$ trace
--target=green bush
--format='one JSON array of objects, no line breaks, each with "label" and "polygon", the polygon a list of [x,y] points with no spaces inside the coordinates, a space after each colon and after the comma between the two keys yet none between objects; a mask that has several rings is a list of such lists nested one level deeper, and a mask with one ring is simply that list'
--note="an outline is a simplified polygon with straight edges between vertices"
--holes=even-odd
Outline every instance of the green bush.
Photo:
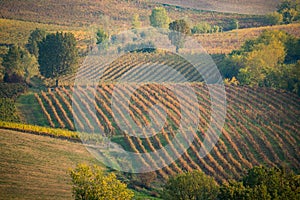
[{"label": "green bush", "polygon": [[79,164],[77,167],[69,172],[72,179],[73,186],[72,188],[73,192],[73,196],[74,196],[76,200],[89,200],[87,199],[96,200],[116,200],[114,199],[123,200],[130,200],[135,195],[131,190],[127,189],[127,185],[123,183],[117,179],[115,174],[112,173],[105,175],[103,171],[97,166],[91,167],[85,164]]},{"label": "green bush", "polygon": [[4,121],[15,122],[19,121],[19,118],[16,112],[16,108],[13,100],[12,100],[8,98],[0,98],[0,120]]},{"label": "green bush", "polygon": [[24,93],[27,89],[26,85],[17,83],[0,83],[0,98],[7,98],[16,99],[20,94]]}]

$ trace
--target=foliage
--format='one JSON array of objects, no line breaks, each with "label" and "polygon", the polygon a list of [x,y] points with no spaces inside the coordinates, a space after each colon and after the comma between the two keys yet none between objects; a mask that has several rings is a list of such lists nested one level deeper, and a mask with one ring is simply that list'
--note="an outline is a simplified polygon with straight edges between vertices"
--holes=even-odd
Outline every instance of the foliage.
[{"label": "foliage", "polygon": [[132,185],[136,185],[147,188],[151,188],[151,183],[157,178],[157,174],[154,172],[146,172],[144,173],[132,174],[130,180],[131,178]]},{"label": "foliage", "polygon": [[47,78],[55,78],[58,80],[59,77],[63,75],[73,73],[77,67],[78,61],[78,52],[76,46],[76,41],[74,35],[71,33],[60,33],[58,32],[54,34],[48,34],[45,39],[42,40],[39,44],[39,55],[38,60],[40,67],[39,67],[41,75]]},{"label": "foliage", "polygon": [[24,84],[16,83],[0,83],[0,98],[9,98],[14,100],[21,94],[25,92],[27,88]]},{"label": "foliage", "polygon": [[287,24],[291,23],[299,18],[300,10],[300,1],[298,0],[283,0],[279,6],[277,12],[281,14],[283,17],[283,22]]},{"label": "foliage", "polygon": [[31,32],[27,43],[26,46],[27,50],[37,58],[38,58],[38,51],[39,51],[38,47],[38,43],[42,41],[46,36],[46,32],[43,30],[36,28],[35,30]]},{"label": "foliage", "polygon": [[141,23],[140,18],[138,14],[134,14],[132,20],[132,28],[135,29],[141,28]]},{"label": "foliage", "polygon": [[300,195],[300,181],[299,176],[293,174],[293,173],[282,170],[278,168],[269,168],[261,166],[257,166],[249,170],[247,174],[241,182],[231,181],[227,184],[225,182],[220,188],[219,200],[232,199],[232,200],[243,199],[248,200],[255,199],[261,199],[265,200],[278,199],[288,199],[293,200],[299,199]]},{"label": "foliage", "polygon": [[40,126],[24,124],[21,123],[9,122],[0,121],[0,127],[2,128],[14,130],[24,132],[32,133],[42,135],[46,135],[54,137],[60,137],[78,141],[78,134],[75,132],[63,129],[52,128]]},{"label": "foliage", "polygon": [[299,49],[300,51],[300,40],[282,31],[265,31],[256,39],[246,41],[239,50],[234,51],[229,55],[227,56],[219,67],[220,71],[224,78],[228,78],[237,77],[240,83],[253,86],[264,86],[276,88],[281,88],[298,93],[298,87],[300,79],[299,73],[295,73],[298,67],[297,61],[300,59]]},{"label": "foliage", "polygon": [[186,35],[189,34],[190,34],[190,28],[188,24],[185,20],[181,19],[180,20],[176,20],[172,22],[169,24],[169,28],[171,31],[168,36],[171,41],[171,42],[175,47],[176,45],[176,52],[178,52],[179,48],[182,48],[184,44]]},{"label": "foliage", "polygon": [[169,18],[166,9],[162,7],[158,7],[153,9],[151,14],[150,17],[150,22],[151,26],[159,28],[168,28],[170,19]]},{"label": "foliage", "polygon": [[19,118],[16,112],[16,108],[13,100],[6,98],[0,98],[0,120],[5,121],[7,121],[11,122],[11,121],[15,122],[19,121]]},{"label": "foliage", "polygon": [[108,35],[102,28],[101,28],[97,30],[96,35],[96,40],[97,40],[96,44],[100,44],[107,40],[109,36]]},{"label": "foliage", "polygon": [[[153,52],[157,51],[156,50],[156,48],[154,43],[150,41],[151,42],[137,43],[130,43],[125,46],[122,50],[124,50],[126,52],[150,52],[148,53]],[[120,48],[119,50],[121,50]]]},{"label": "foliage", "polygon": [[175,200],[191,200],[195,199],[202,200],[211,200],[216,199],[216,198],[218,194],[218,187],[215,181],[211,177],[207,176],[202,172],[198,171],[191,171],[193,172],[188,172],[180,174],[170,178],[166,184],[163,189],[163,195],[164,199],[170,200],[174,199]]},{"label": "foliage", "polygon": [[201,23],[200,23],[194,26],[191,31],[193,34],[196,34],[209,33],[211,29],[211,25],[205,22]]},{"label": "foliage", "polygon": [[73,188],[72,188],[75,199],[79,199],[86,200],[90,199],[99,200],[112,200],[116,199],[120,200],[124,199],[125,200],[132,199],[134,193],[127,188],[126,184],[122,183],[121,181],[117,180],[116,175],[113,173],[106,175],[103,172],[98,166],[91,167],[85,164],[79,164],[76,168],[70,171],[70,175],[72,179]]},{"label": "foliage", "polygon": [[272,13],[266,15],[266,20],[269,25],[277,25],[282,23],[283,21],[283,17],[280,13],[276,12],[272,12]]},{"label": "foliage", "polygon": [[5,73],[4,80],[6,82],[15,83],[22,82],[27,81],[25,82],[29,83],[30,78],[38,74],[38,66],[36,58],[27,51],[27,50],[16,45],[13,45],[9,50],[7,54],[4,56],[2,64],[3,65],[5,69]]},{"label": "foliage", "polygon": [[279,69],[278,66],[282,64],[284,60],[285,56],[285,52],[284,45],[280,42],[275,40],[269,44],[259,44],[254,46],[254,50],[245,54],[244,61],[244,67],[240,69],[239,73],[238,78],[242,83],[249,85],[272,86],[272,81],[269,81],[268,78],[272,73],[277,73]]}]

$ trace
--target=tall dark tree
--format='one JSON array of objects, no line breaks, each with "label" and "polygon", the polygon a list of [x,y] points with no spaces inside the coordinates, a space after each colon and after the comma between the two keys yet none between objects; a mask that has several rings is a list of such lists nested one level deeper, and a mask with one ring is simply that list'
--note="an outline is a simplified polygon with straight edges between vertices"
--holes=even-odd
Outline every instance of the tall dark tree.
[{"label": "tall dark tree", "polygon": [[28,42],[26,46],[27,50],[37,58],[38,58],[38,54],[39,50],[38,49],[38,43],[42,41],[46,36],[46,32],[43,30],[37,28],[33,31],[32,31],[29,37]]},{"label": "tall dark tree", "polygon": [[38,60],[40,67],[39,67],[41,75],[47,78],[56,78],[56,86],[58,86],[58,81],[59,77],[63,75],[72,73],[75,71],[78,64],[78,50],[76,46],[76,41],[74,35],[71,33],[61,33],[57,32],[56,34],[50,34],[46,36],[46,38],[42,40],[39,44],[39,55]]},{"label": "tall dark tree", "polygon": [[185,38],[187,34],[190,34],[190,28],[186,21],[182,19],[178,20],[176,20],[169,24],[169,29],[173,32],[170,32],[169,37],[169,38],[174,46],[176,46],[176,52],[178,52],[180,48],[182,48],[183,47]]}]

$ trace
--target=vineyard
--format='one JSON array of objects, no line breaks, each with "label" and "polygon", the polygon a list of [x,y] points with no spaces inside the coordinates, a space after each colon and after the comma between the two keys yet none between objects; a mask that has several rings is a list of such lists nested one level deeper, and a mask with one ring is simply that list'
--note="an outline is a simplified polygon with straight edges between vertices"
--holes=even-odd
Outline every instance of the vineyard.
[{"label": "vineyard", "polygon": [[[163,105],[164,110],[167,114],[167,119],[160,132],[152,137],[141,138],[126,134],[117,124],[113,116],[113,112],[111,108],[112,100],[112,94],[116,85],[112,84],[100,84],[96,89],[91,86],[61,87],[51,91],[38,93],[34,95],[40,106],[41,110],[48,120],[48,126],[73,130],[80,129],[95,131],[99,130],[112,135],[112,141],[119,143],[125,150],[138,153],[151,152],[162,148],[172,140],[177,130],[181,119],[180,106],[184,106],[190,109],[200,109],[198,130],[194,133],[194,140],[189,149],[175,162],[160,170],[156,171],[158,175],[164,179],[173,174],[188,170],[197,169],[215,177],[219,182],[234,178],[239,178],[244,170],[259,164],[264,164],[272,166],[286,166],[296,170],[300,168],[299,145],[300,140],[299,133],[300,128],[298,121],[300,114],[300,98],[292,94],[270,89],[229,86],[226,87],[227,97],[227,115],[221,138],[211,152],[204,158],[200,158],[198,152],[202,145],[211,115],[210,105],[210,97],[207,87],[199,83],[193,83],[192,86],[198,98],[198,102],[193,102],[182,92],[177,96],[164,85],[152,83],[143,85],[134,91],[134,84],[118,85],[119,97],[133,93],[128,108],[122,98],[117,100],[122,106],[117,112],[121,113],[122,109],[126,110],[137,125],[146,125],[150,123],[149,109],[154,105],[158,104]],[[72,97],[75,89],[85,96],[80,98]],[[171,146],[172,153],[177,154],[179,150]],[[130,126],[129,120],[125,117],[121,120]],[[155,110],[159,116],[163,116],[162,110]],[[151,161],[150,166],[155,164],[155,158],[149,158]],[[92,92],[96,93],[95,100],[90,98]],[[183,99],[184,105],[179,105],[179,98]],[[72,105],[76,107],[76,113],[73,112]],[[164,152],[167,159],[171,156]],[[91,112],[94,106],[96,113]],[[142,157],[140,162],[145,162]],[[75,127],[74,118],[77,123]],[[169,162],[163,160],[160,162]]]}]

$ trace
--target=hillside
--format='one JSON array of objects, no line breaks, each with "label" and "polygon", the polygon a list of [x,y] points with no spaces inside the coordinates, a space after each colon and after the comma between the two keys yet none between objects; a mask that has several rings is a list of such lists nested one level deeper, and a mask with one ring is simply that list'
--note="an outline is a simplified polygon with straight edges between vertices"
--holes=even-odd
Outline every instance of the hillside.
[{"label": "hillside", "polygon": [[263,0],[265,1],[257,0],[250,0],[252,1],[244,0],[238,0],[240,1],[232,0],[213,0],[209,1],[201,0],[187,0],[183,1],[177,0],[153,0],[153,1],[162,3],[191,8],[196,9],[205,10],[209,10],[221,12],[237,13],[248,14],[263,14],[271,12],[276,10],[276,6],[280,3],[280,0]]},{"label": "hillside", "polygon": [[[40,23],[34,22],[29,22],[17,20],[0,19],[0,54],[3,54],[7,52],[7,46],[15,43],[25,45],[27,41],[31,31],[37,28],[46,30],[48,33],[59,31],[63,31],[70,32],[74,34],[78,43],[79,50],[83,53],[86,52],[88,45],[90,45],[96,29],[95,27],[74,27]],[[229,53],[233,50],[239,48],[246,40],[251,39],[258,37],[263,30],[282,30],[299,38],[300,34],[300,23],[297,24],[281,25],[273,26],[269,26],[254,28],[250,28],[242,29],[226,32],[214,34],[203,34],[194,36],[201,44],[206,51],[210,54],[225,54]]]},{"label": "hillside", "polygon": [[[180,92],[180,97],[186,103],[182,106],[198,108],[201,112],[199,118],[200,123],[194,141],[186,153],[175,162],[169,166],[157,171],[158,176],[164,179],[172,174],[181,172],[186,170],[199,169],[212,176],[219,182],[226,180],[239,178],[244,170],[260,164],[287,167],[299,172],[300,164],[299,150],[300,134],[299,120],[300,114],[300,98],[294,94],[263,88],[256,88],[227,86],[227,115],[221,138],[211,152],[204,158],[200,158],[198,153],[199,147],[203,145],[203,141],[210,117],[210,98],[207,87],[195,82],[193,86],[197,94],[198,102],[192,102]],[[154,104],[160,103],[167,114],[167,121],[160,133],[147,139],[129,136],[117,124],[112,114],[111,99],[115,84],[102,84],[96,91],[96,102],[89,98],[94,89],[86,86],[75,88],[83,93],[86,97],[73,102],[77,110],[76,114],[72,114],[72,93],[75,87],[65,87],[57,88],[53,91],[38,93],[35,96],[45,116],[49,116],[48,121],[49,126],[72,129],[76,128],[95,131],[102,130],[113,135],[111,140],[129,151],[143,153],[157,150],[169,143],[178,128],[179,122],[181,117],[178,99],[164,86],[156,84],[146,84],[139,88],[133,95],[129,108],[124,105],[124,100],[118,99],[122,106],[120,110],[127,110],[136,124],[144,125],[150,123],[149,110]],[[119,98],[130,93],[135,85],[119,85],[122,89]],[[96,115],[92,113],[92,109],[95,105]],[[73,119],[77,119],[78,124],[74,125]],[[127,124],[127,118],[122,118]],[[154,158],[150,158],[152,163]],[[161,115],[160,111],[156,111]]]},{"label": "hillside", "polygon": [[[0,7],[1,18],[16,19],[20,20],[62,25],[81,26],[79,27],[95,24],[99,26],[101,25],[110,30],[127,29],[131,27],[132,18],[134,13],[139,14],[143,26],[149,26],[149,16],[153,8],[163,4],[152,1],[144,0],[131,1],[123,0],[104,0],[98,1],[88,0],[84,1],[78,0],[48,0],[44,1],[34,0],[30,1],[12,0],[1,0]],[[215,5],[223,5],[216,1],[210,1],[211,3],[203,9],[199,10],[195,9],[191,9],[175,6],[165,5],[171,18],[171,19],[188,18],[194,23],[195,22],[207,21],[214,24],[219,23],[224,23],[235,18],[240,21],[240,27],[250,27],[254,25],[261,25],[262,16],[234,14],[219,12],[211,12],[211,10],[215,10]],[[255,5],[259,5],[260,10],[270,10],[269,4],[260,3],[255,0],[251,0],[246,4]]]},{"label": "hillside", "polygon": [[0,199],[72,199],[71,184],[71,180],[68,174],[68,169],[75,167],[78,163],[99,164],[99,163],[95,158],[91,156],[83,146],[78,143],[74,143],[48,137],[0,129],[0,144],[1,148],[0,161]]}]

